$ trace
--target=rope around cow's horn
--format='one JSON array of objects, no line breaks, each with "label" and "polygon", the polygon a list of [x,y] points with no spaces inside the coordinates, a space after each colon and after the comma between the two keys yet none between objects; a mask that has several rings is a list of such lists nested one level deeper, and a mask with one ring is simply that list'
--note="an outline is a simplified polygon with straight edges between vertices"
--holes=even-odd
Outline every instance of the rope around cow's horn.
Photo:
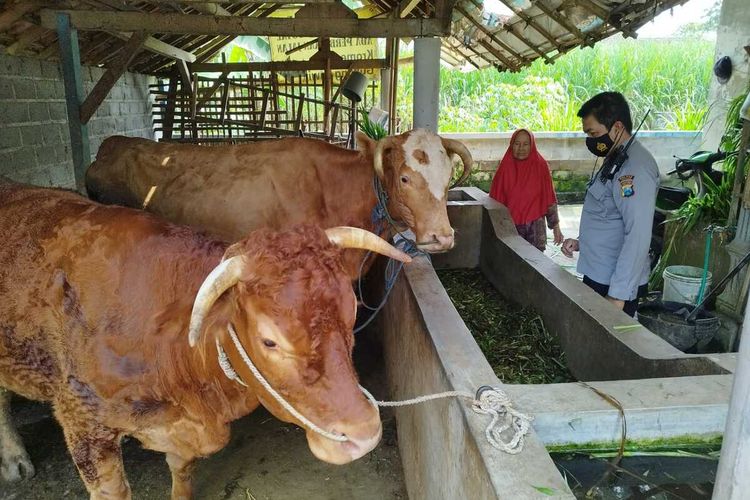
[{"label": "rope around cow's horn", "polygon": [[[450,391],[417,397],[412,399],[400,401],[378,401],[360,384],[360,388],[375,407],[397,407],[417,404],[438,399],[456,397],[471,400],[473,412],[491,416],[491,421],[485,430],[486,439],[493,447],[510,454],[516,454],[522,452],[525,437],[529,430],[533,418],[514,409],[508,395],[498,387],[481,386],[476,395],[462,391]],[[285,409],[309,429],[329,439],[340,442],[349,440],[343,435],[335,434],[320,428],[299,412],[277,392],[263,376],[251,360],[241,343],[233,327],[229,323],[228,332],[244,363],[262,386]],[[233,368],[217,339],[216,343],[220,365],[227,377],[247,387]],[[512,436],[508,441],[501,435],[508,430],[512,431]],[[502,418],[502,424],[497,425]]]}]

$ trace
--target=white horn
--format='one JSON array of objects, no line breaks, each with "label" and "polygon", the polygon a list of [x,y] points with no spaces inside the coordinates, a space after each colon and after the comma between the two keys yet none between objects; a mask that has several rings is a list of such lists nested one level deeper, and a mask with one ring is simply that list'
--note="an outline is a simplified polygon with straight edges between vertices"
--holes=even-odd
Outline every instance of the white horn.
[{"label": "white horn", "polygon": [[372,251],[406,263],[411,262],[411,257],[405,253],[399,250],[380,237],[366,230],[360,228],[343,226],[328,229],[325,231],[330,242],[343,248],[352,248]]},{"label": "white horn", "polygon": [[195,299],[191,315],[189,330],[189,343],[191,347],[195,346],[200,336],[204,319],[217,299],[228,289],[237,283],[240,279],[244,265],[244,261],[242,256],[235,256],[222,262],[214,268],[204,281],[199,290]]}]

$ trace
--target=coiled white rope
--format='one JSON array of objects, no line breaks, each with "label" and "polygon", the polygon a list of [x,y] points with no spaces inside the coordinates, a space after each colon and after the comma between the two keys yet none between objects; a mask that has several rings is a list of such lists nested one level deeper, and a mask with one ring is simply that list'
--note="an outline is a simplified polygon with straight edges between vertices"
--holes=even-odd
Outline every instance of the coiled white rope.
[{"label": "coiled white rope", "polygon": [[[377,401],[368,390],[360,385],[359,387],[375,407],[398,407],[418,404],[433,400],[454,397],[472,400],[472,408],[475,413],[491,416],[491,422],[485,430],[486,439],[493,447],[510,454],[516,454],[521,452],[533,418],[514,409],[508,395],[499,387],[482,386],[475,395],[462,391],[448,391],[400,401]],[[263,376],[251,360],[241,343],[230,323],[227,330],[244,363],[258,381],[271,396],[307,428],[329,439],[340,442],[349,441],[346,436],[329,432],[319,427],[299,412],[278,393]],[[216,343],[219,363],[227,378],[247,387],[231,365],[227,356],[217,339]],[[511,431],[510,439],[505,440],[501,434]]]}]

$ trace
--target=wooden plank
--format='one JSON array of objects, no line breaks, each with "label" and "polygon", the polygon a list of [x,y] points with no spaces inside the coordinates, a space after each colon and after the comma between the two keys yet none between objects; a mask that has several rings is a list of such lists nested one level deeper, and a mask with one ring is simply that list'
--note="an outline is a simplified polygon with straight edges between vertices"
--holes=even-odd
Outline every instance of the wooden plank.
[{"label": "wooden plank", "polygon": [[60,51],[60,56],[66,99],[66,104],[70,136],[74,175],[76,187],[81,193],[86,193],[85,182],[85,173],[91,161],[89,138],[87,126],[79,120],[80,104],[83,99],[83,90],[78,39],[77,31],[71,26],[69,17],[64,14],[60,14],[57,19],[57,29]]},{"label": "wooden plank", "polygon": [[569,31],[576,38],[579,43],[586,45],[586,36],[569,20],[561,13],[557,13],[553,8],[546,6],[544,2],[537,2],[533,5],[540,9],[545,14],[555,21],[555,22]]},{"label": "wooden plank", "polygon": [[[6,31],[17,21],[27,14],[41,7],[42,3],[43,2],[26,0],[18,0],[14,3],[6,2],[2,12],[0,12],[0,33]],[[56,26],[47,28],[54,30]]]},{"label": "wooden plank", "polygon": [[333,110],[330,128],[329,136],[329,140],[333,140],[335,137],[336,123],[339,111],[340,106],[337,104],[333,104]]},{"label": "wooden plank", "polygon": [[81,123],[86,124],[90,119],[111,90],[117,81],[126,70],[128,65],[140,50],[148,34],[143,33],[134,33],[123,48],[114,64],[104,73],[91,92],[80,107],[80,119]]},{"label": "wooden plank", "polygon": [[583,9],[605,21],[628,37],[637,38],[637,34],[629,28],[626,28],[614,23],[610,19],[610,12],[596,4],[596,3],[590,0],[576,0],[576,4],[583,8]]},{"label": "wooden plank", "polygon": [[[196,73],[211,72],[269,72],[273,71],[277,72],[292,71],[323,71],[326,67],[325,61],[313,60],[315,61],[289,61],[246,63],[194,63],[190,65],[191,71]],[[366,59],[358,60],[331,61],[331,70],[348,69],[380,69],[388,67],[385,59]]]},{"label": "wooden plank", "polygon": [[22,33],[18,39],[6,48],[6,52],[11,55],[16,55],[22,52],[32,44],[48,33],[47,29],[42,27],[31,25]]},{"label": "wooden plank", "polygon": [[422,0],[401,0],[401,1],[398,7],[398,14],[400,18],[404,18],[408,16],[420,2]]},{"label": "wooden plank", "polygon": [[480,22],[475,19],[472,15],[461,6],[456,6],[456,10],[461,14],[483,33],[489,37],[492,41],[500,45],[514,56],[518,60],[518,64],[512,62],[508,58],[503,55],[488,42],[480,41],[480,44],[495,57],[506,65],[510,69],[515,71],[519,68],[519,64],[523,64],[524,59],[519,53],[514,51],[501,41]]},{"label": "wooden plank", "polygon": [[266,118],[267,106],[268,108],[269,93],[266,89],[263,92],[263,100],[261,112],[260,122],[260,126],[263,127],[265,126]]},{"label": "wooden plank", "polygon": [[[211,3],[220,4],[233,4],[237,5],[246,4],[255,4],[259,3],[268,4],[288,4],[292,5],[299,4],[315,4],[332,3],[338,0],[211,0]],[[207,0],[141,0],[150,4],[163,5],[185,4],[187,6],[191,6],[191,4],[205,3]]]},{"label": "wooden plank", "polygon": [[[387,37],[443,36],[450,34],[442,19],[339,19],[317,18],[306,19],[280,18],[233,17],[164,13],[116,12],[75,10],[59,11],[70,15],[72,25],[81,30],[108,31],[145,31],[155,33],[165,33],[233,36],[244,35],[262,36],[266,35],[281,36],[360,37],[368,38]],[[42,26],[49,27],[54,25],[56,10],[43,9],[41,13]]]},{"label": "wooden plank", "polygon": [[192,92],[192,80],[190,75],[191,71],[189,70],[185,61],[180,60],[176,61],[176,66],[179,73],[180,78],[182,82],[181,88],[182,90],[182,94],[187,95],[189,91]]},{"label": "wooden plank", "polygon": [[196,105],[196,113],[200,111],[203,106],[209,101],[219,88],[223,84],[228,82],[227,78],[229,73],[224,72],[200,98]]},{"label": "wooden plank", "polygon": [[[149,35],[143,43],[143,48],[153,53],[170,58],[170,59],[181,60],[191,63],[196,60],[196,56],[191,53],[169,44],[161,41]],[[130,37],[130,33],[120,32],[112,30],[114,31],[108,31],[109,34],[123,40],[128,40]]]},{"label": "wooden plank", "polygon": [[499,0],[505,5],[514,12],[517,16],[523,20],[545,38],[551,44],[559,50],[560,46],[555,38],[547,31],[543,28],[530,16],[525,13],[520,9],[517,9],[510,0]]},{"label": "wooden plank", "polygon": [[169,80],[169,86],[167,98],[167,104],[165,112],[164,125],[164,137],[168,139],[172,137],[175,110],[176,106],[178,76],[176,70],[175,71]]},{"label": "wooden plank", "polygon": [[303,116],[303,111],[305,100],[305,95],[303,92],[300,96],[295,123],[295,131],[301,131],[302,120]]},{"label": "wooden plank", "polygon": [[[221,104],[220,117],[220,121],[223,126],[227,117],[228,108],[229,100],[229,93],[230,87],[228,81],[226,81],[222,89]],[[230,130],[231,133],[231,127]]]}]

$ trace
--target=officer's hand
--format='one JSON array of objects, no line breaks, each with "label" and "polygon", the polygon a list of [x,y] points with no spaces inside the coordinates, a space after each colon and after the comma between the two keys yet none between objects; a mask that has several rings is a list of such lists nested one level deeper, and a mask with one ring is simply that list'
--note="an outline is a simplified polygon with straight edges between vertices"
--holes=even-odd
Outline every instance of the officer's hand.
[{"label": "officer's hand", "polygon": [[565,239],[562,245],[561,250],[564,255],[570,258],[574,257],[573,256],[573,252],[579,251],[579,243],[577,239],[567,238],[569,239]]},{"label": "officer's hand", "polygon": [[564,237],[560,229],[558,224],[553,228],[554,244],[556,245],[560,245],[564,242]]},{"label": "officer's hand", "polygon": [[623,301],[607,295],[606,298],[609,302],[616,306],[618,309],[622,310],[624,307],[625,302]]}]

